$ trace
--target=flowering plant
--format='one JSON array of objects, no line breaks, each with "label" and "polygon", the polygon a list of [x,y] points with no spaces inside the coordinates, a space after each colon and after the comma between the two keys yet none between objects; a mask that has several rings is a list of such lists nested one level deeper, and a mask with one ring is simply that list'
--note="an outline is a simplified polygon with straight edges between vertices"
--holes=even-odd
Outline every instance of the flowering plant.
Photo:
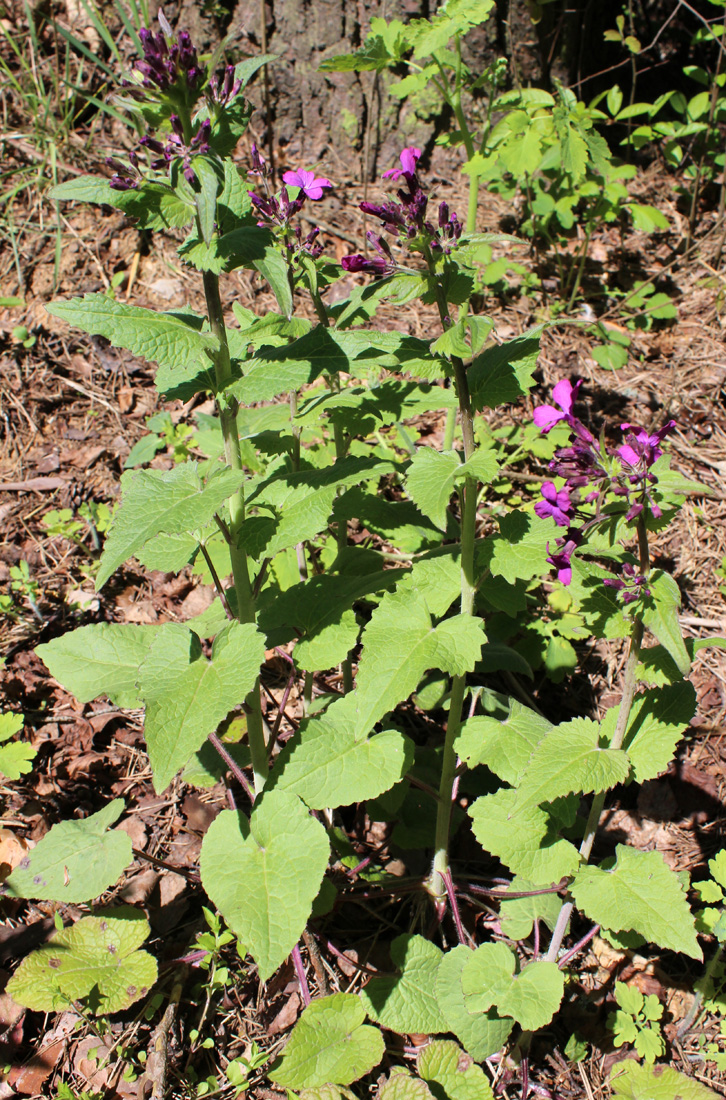
[{"label": "flowering plant", "polygon": [[[146,744],[156,792],[203,772],[206,743],[217,752],[229,802],[204,835],[200,865],[201,883],[264,983],[291,956],[306,1008],[268,1079],[287,1089],[343,1088],[374,1070],[384,1055],[383,1032],[456,1036],[474,1062],[465,1072],[473,1095],[492,1096],[482,1062],[508,1044],[518,1049],[526,1095],[530,1034],[550,1025],[564,999],[566,969],[598,927],[609,936],[635,935],[698,960],[702,953],[683,884],[657,854],[619,844],[614,862],[589,863],[605,797],[621,783],[651,779],[666,767],[694,710],[689,653],[677,626],[678,590],[671,576],[651,567],[647,535],[683,498],[661,447],[673,423],[652,432],[625,424],[623,441],[611,449],[574,414],[581,386],[562,379],[529,426],[553,437],[540,501],[502,510],[495,495],[505,455],[488,441],[483,411],[526,396],[533,388],[541,327],[509,341],[488,342],[494,325],[472,308],[482,236],[441,203],[432,221],[419,149],[408,147],[385,177],[400,185],[396,200],[361,204],[393,240],[370,233],[376,257],[351,254],[338,267],[325,257],[317,226],[304,238],[298,219],[305,203],[322,201],[332,182],[300,167],[285,172],[278,192],[257,148],[245,173],[230,156],[249,113],[241,93],[254,68],[246,62],[217,76],[205,67],[185,34],[174,35],[162,16],[121,96],[149,125],[140,147],[110,181],[83,177],[55,188],[56,199],[107,202],[151,229],[185,228],[179,255],[199,273],[207,311],[157,312],[97,294],[51,304],[51,313],[157,363],[156,386],[168,398],[212,394],[217,406],[207,451],[167,469],[127,470],[99,566],[99,589],[133,557],[145,567],[202,572],[217,589],[212,607],[186,622],[86,625],[37,648],[53,675],[83,703],[105,693],[116,706],[144,708]],[[427,871],[412,884],[431,905],[431,935],[404,932],[391,942],[392,972],[373,977],[361,992],[311,998],[304,957],[357,884],[396,892],[398,884],[345,834],[351,805],[426,853]],[[628,651],[621,703],[600,715],[551,722],[534,706],[496,690],[514,669],[532,673],[519,639],[506,632],[540,627],[544,614],[528,612],[552,564],[571,602],[570,636],[626,639]],[[34,898],[67,897],[58,878],[36,869],[72,863],[74,901],[92,901],[122,873],[129,851],[106,831],[123,809],[118,803],[75,825],[72,842],[50,833],[6,882],[6,892]],[[416,300],[436,305],[441,331],[426,340],[368,326],[378,304]],[[222,275],[240,266],[258,272],[271,286],[278,308],[258,317],[236,302],[224,308]],[[8,988],[16,999],[41,1008],[69,1001],[67,974],[44,967],[42,988],[33,961],[20,967]],[[417,1055],[420,1095],[447,1088],[463,1053],[451,1040],[437,1039]],[[506,874],[505,889],[482,887],[456,844],[465,820],[486,861]],[[262,705],[269,652],[280,654],[290,673],[281,699]],[[442,449],[424,445],[415,419],[433,408],[448,413]],[[501,904],[499,932],[493,937],[463,908],[482,895]],[[415,729],[400,710],[415,696],[424,709],[431,676],[441,688],[424,729]],[[327,288],[343,270],[377,276],[335,302]],[[241,754],[223,741],[225,722],[236,710],[247,731]],[[146,980],[129,984],[119,1003],[130,1004],[153,981],[154,963],[135,956]],[[89,843],[114,851],[102,869],[81,866]],[[302,720],[285,721],[287,700],[301,679]],[[575,911],[588,931],[562,950]],[[305,293],[317,320],[294,313]],[[366,532],[365,544],[349,538],[349,520]],[[315,677],[324,674],[328,690],[315,697]],[[339,853],[355,853],[346,873]],[[635,530],[639,557],[627,548]]]}]

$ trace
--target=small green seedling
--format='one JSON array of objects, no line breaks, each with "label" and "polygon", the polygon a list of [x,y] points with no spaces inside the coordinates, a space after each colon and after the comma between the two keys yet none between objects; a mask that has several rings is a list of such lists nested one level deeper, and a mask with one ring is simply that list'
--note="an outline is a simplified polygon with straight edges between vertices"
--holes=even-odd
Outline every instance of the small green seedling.
[{"label": "small green seedling", "polygon": [[644,995],[635,987],[618,982],[615,986],[615,996],[619,1007],[617,1011],[608,1015],[607,1026],[613,1033],[615,1046],[620,1047],[626,1044],[632,1044],[639,1055],[646,1063],[651,1064],[665,1053],[665,1044],[659,1021],[663,1014],[663,1007],[655,995]]}]

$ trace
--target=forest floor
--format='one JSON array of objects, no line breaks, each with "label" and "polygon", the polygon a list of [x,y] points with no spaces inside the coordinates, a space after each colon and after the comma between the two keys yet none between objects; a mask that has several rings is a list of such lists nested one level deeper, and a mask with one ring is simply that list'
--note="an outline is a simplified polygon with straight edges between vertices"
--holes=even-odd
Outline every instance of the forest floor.
[{"label": "forest floor", "polygon": [[[234,953],[226,950],[227,989],[213,988],[194,951],[195,935],[205,930],[198,864],[202,836],[226,799],[222,780],[191,788],[179,778],[161,795],[155,794],[144,749],[142,712],[121,711],[103,700],[81,706],[52,679],[33,649],[72,626],[104,621],[135,623],[183,621],[210,605],[214,591],[187,572],[174,576],[126,565],[100,593],[95,593],[96,532],[85,520],[75,533],[68,526],[84,503],[113,503],[124,462],[159,406],[149,364],[72,331],[44,311],[49,300],[112,288],[118,299],[160,310],[201,305],[196,277],[181,264],[171,238],[147,240],[118,212],[71,207],[59,211],[29,188],[0,212],[14,227],[0,250],[1,293],[25,297],[24,309],[0,309],[0,531],[0,592],[7,598],[0,631],[2,707],[25,715],[25,738],[38,752],[33,773],[1,787],[0,863],[13,867],[57,820],[96,811],[112,799],[123,798],[136,861],[103,903],[142,906],[152,922],[151,947],[162,965],[157,997],[141,1011],[95,1023],[70,1010],[48,1017],[25,1011],[0,992],[0,1096],[56,1096],[58,1082],[106,1098],[145,1096],[155,1083],[152,1052],[164,1032],[169,1036],[168,1071],[172,1096],[192,1096],[209,1076],[228,1097],[240,1092],[223,1077],[228,1060],[250,1055],[255,1041],[272,1055],[279,1049],[302,1007],[299,983],[289,962],[263,988]],[[584,378],[582,394],[593,416],[656,426],[672,416],[679,425],[669,442],[675,468],[704,488],[691,495],[677,520],[655,544],[656,563],[672,570],[683,595],[681,622],[687,637],[726,635],[726,408],[724,223],[705,204],[690,251],[682,253],[685,218],[670,174],[654,164],[635,181],[640,193],[666,213],[673,230],[656,238],[608,227],[591,241],[583,295],[653,277],[675,302],[678,318],[633,333],[629,362],[615,373],[597,366],[586,326],[564,324],[545,330],[539,363],[542,398],[561,377]],[[699,877],[726,837],[726,653],[718,648],[699,651],[692,674],[700,706],[676,761],[665,776],[645,784],[635,802],[622,790],[602,822],[602,835],[661,851],[671,866]],[[582,965],[580,987],[571,994],[565,1022],[590,1043],[586,1060],[576,1062],[563,1051],[570,1032],[554,1035],[532,1050],[531,1075],[538,1094],[576,1098],[608,1096],[607,1070],[626,1053],[615,1049],[604,1024],[615,980],[627,980],[662,1000],[673,1065],[726,1095],[726,1076],[701,1057],[702,1036],[717,1040],[720,1020],[710,1016],[680,1042],[675,1031],[691,1005],[698,967],[676,956],[618,952],[596,937]],[[361,862],[369,857],[401,879],[401,891],[380,900],[351,872],[349,899],[333,916],[318,921],[304,957],[312,990],[354,990],[387,961],[384,949],[373,941],[371,907],[400,932],[423,920],[411,897],[407,856],[361,814],[350,828]],[[0,984],[22,956],[53,933],[55,914],[68,923],[86,908],[6,900],[0,904]],[[557,279],[550,256],[533,256],[525,245],[520,262],[538,270],[542,288],[525,296],[516,289],[484,303],[500,338],[509,338],[548,316]],[[327,166],[337,190],[319,207],[328,253],[337,257],[359,248],[364,236],[360,181],[335,178],[339,165]],[[617,644],[601,646],[590,684],[567,688],[582,695],[581,714],[616,703],[623,652]],[[225,297],[261,313],[274,304],[255,276],[239,270],[225,279]],[[381,315],[392,327],[420,337],[439,332],[435,314],[413,304]],[[263,683],[272,707],[281,702],[288,668],[271,652]],[[484,196],[480,229],[495,229],[513,213],[498,196]],[[541,678],[532,692],[555,721],[562,689]],[[519,1096],[517,1068],[504,1062],[495,1067],[501,1095]],[[286,705],[283,733],[294,730],[302,709],[296,683]],[[465,195],[434,176],[434,181],[453,208],[465,209]],[[166,404],[176,426],[192,423],[190,405]],[[253,1073],[248,1096],[276,1096]],[[168,468],[174,460],[164,448],[151,465]],[[316,693],[337,688],[332,676],[315,684]],[[22,323],[34,343],[27,347],[14,330]],[[15,149],[18,166],[27,171],[27,150]],[[425,429],[434,437],[442,425],[434,416]],[[522,406],[509,412],[514,418],[532,414]],[[622,327],[622,317],[613,309],[609,323]],[[575,318],[589,320],[589,307],[581,307]],[[173,986],[182,979],[180,1004]]]}]

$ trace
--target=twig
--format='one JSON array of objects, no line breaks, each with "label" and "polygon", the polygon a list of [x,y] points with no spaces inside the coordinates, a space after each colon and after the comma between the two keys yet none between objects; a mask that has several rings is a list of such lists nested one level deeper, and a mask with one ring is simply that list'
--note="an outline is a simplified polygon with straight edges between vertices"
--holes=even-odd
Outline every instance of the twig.
[{"label": "twig", "polygon": [[303,941],[307,949],[311,963],[315,972],[316,978],[321,995],[326,996],[330,994],[330,989],[322,957],[315,939],[306,928],[303,932]]},{"label": "twig", "polygon": [[[149,1100],[163,1100],[166,1094],[169,1034],[177,1015],[184,983],[189,969],[185,965],[180,971],[172,987],[169,1002],[162,1018],[153,1033],[149,1046],[144,1077],[152,1086]],[[144,1095],[144,1078],[139,1083],[138,1095]]]},{"label": "twig", "polygon": [[292,951],[292,959],[294,967],[300,986],[301,994],[303,1002],[306,1007],[310,1004],[311,998],[304,967],[300,952],[299,945],[295,945]]}]

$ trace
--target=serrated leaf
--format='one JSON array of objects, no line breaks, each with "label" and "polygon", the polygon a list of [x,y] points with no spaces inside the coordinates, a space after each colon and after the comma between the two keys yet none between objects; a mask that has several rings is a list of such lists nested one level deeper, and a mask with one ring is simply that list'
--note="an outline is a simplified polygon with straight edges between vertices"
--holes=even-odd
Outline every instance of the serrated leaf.
[{"label": "serrated leaf", "polygon": [[553,546],[558,530],[554,520],[515,510],[500,518],[500,534],[492,537],[493,549],[490,565],[493,576],[500,576],[512,584],[518,579],[527,580],[543,575],[550,569],[547,559],[549,541]]},{"label": "serrated leaf", "polygon": [[570,842],[557,837],[556,829],[545,810],[531,805],[515,809],[518,791],[511,789],[502,789],[491,795],[486,795],[476,800],[469,811],[475,837],[485,850],[497,856],[516,874],[539,883],[554,884],[577,871],[580,861],[579,852]]},{"label": "serrated leaf", "polygon": [[269,557],[300,542],[315,538],[327,526],[336,496],[340,489],[370,480],[376,480],[396,469],[391,462],[362,456],[351,456],[325,468],[295,472],[276,472],[264,479],[248,497],[247,504],[256,507],[263,514],[248,517],[242,531],[241,538],[246,551],[256,559],[265,556]]},{"label": "serrated leaf", "polygon": [[411,1075],[406,1069],[399,1067],[394,1067],[391,1071],[389,1078],[380,1088],[378,1095],[378,1100],[432,1100],[433,1095],[424,1081]]},{"label": "serrated leaf", "polygon": [[139,667],[147,655],[152,641],[158,630],[158,626],[107,623],[81,627],[37,647],[35,651],[44,662],[55,679],[81,702],[86,703],[105,693],[114,704],[124,709],[141,706],[137,685]]},{"label": "serrated leaf", "polygon": [[625,751],[600,746],[601,732],[600,722],[585,718],[575,718],[550,729],[536,747],[524,771],[518,793],[517,807],[548,802],[574,792],[597,793],[610,789],[626,779],[630,770],[630,761]]},{"label": "serrated leaf", "polygon": [[[642,782],[654,778],[665,770],[673,756],[676,748],[697,709],[695,689],[689,681],[679,681],[664,688],[650,689],[635,696],[630,711],[623,746],[630,759],[635,781]],[[607,710],[602,723],[603,736],[612,736],[617,722],[618,707]]]},{"label": "serrated leaf", "polygon": [[609,1079],[612,1090],[613,1100],[714,1100],[719,1094],[703,1085],[700,1081],[679,1072],[670,1066],[664,1065],[653,1066],[629,1060],[613,1065]]},{"label": "serrated leaf", "polygon": [[461,463],[458,453],[454,451],[440,452],[431,447],[422,447],[418,448],[406,474],[406,485],[407,491],[420,511],[440,529],[445,531],[447,526],[446,513],[455,482]]},{"label": "serrated leaf", "polygon": [[402,1034],[430,1034],[445,1031],[447,1024],[438,1006],[435,990],[436,974],[443,956],[439,948],[419,935],[405,934],[396,938],[391,945],[391,958],[399,973],[372,978],[361,992],[361,1001],[369,1016],[386,1028]]},{"label": "serrated leaf", "polygon": [[457,1044],[449,1040],[435,1040],[422,1048],[418,1057],[417,1066],[420,1077],[435,1086],[435,1095],[441,1096],[441,1089],[447,1100],[492,1100],[492,1091],[488,1080],[480,1066],[473,1064],[463,1053]]},{"label": "serrated leaf", "polygon": [[255,805],[249,823],[243,815],[225,810],[215,818],[204,838],[200,863],[203,887],[231,929],[249,949],[258,966],[260,979],[265,982],[281,964],[300,938],[319,890],[328,863],[329,843],[325,829],[309,812],[299,799],[285,792],[268,790]]},{"label": "serrated leaf", "polygon": [[17,781],[22,775],[29,774],[33,769],[33,761],[37,755],[37,750],[30,745],[19,741],[15,741],[0,746],[0,774],[12,781]]},{"label": "serrated leaf", "polygon": [[20,732],[24,725],[24,715],[9,713],[0,713],[0,742],[10,742],[0,745],[0,774],[13,781],[32,771],[32,762],[38,752],[31,745],[18,741],[10,741],[14,734]]},{"label": "serrated leaf", "polygon": [[148,654],[139,671],[139,694],[146,704],[145,735],[155,790],[162,791],[229,713],[253,689],[264,655],[264,640],[253,624],[231,622],[215,637],[210,661],[204,658],[198,636],[180,624],[168,623],[158,628]]},{"label": "serrated leaf", "polygon": [[501,404],[515,401],[530,390],[534,384],[533,374],[536,368],[540,347],[540,333],[536,331],[516,338],[503,344],[491,346],[475,358],[467,372],[473,405],[476,411],[485,408],[496,408]]},{"label": "serrated leaf", "polygon": [[315,999],[306,1007],[294,1029],[281,1057],[268,1074],[270,1080],[287,1088],[312,1088],[327,1084],[347,1085],[368,1073],[382,1058],[384,1051],[383,1037],[378,1029],[364,1023],[366,1011],[357,994],[337,993],[329,996]]},{"label": "serrated leaf", "polygon": [[687,676],[691,666],[691,660],[684,641],[678,616],[681,602],[680,590],[676,581],[671,575],[661,570],[656,570],[647,578],[651,596],[642,608],[642,616],[644,624],[671,656],[682,676]]},{"label": "serrated leaf", "polygon": [[564,976],[556,963],[539,960],[532,962],[515,974],[517,958],[504,943],[487,943],[472,952],[462,971],[462,989],[472,1010],[486,1011],[494,1007],[500,1014],[514,1018],[526,1030],[534,1031],[549,1023],[560,1005],[564,991]]},{"label": "serrated leaf", "polygon": [[455,677],[473,670],[480,657],[483,644],[486,640],[482,620],[465,613],[445,619],[438,624],[431,636],[432,650],[432,666],[448,672]]},{"label": "serrated leaf", "polygon": [[463,969],[472,954],[471,948],[460,945],[444,954],[436,975],[436,996],[448,1030],[455,1034],[471,1057],[480,1062],[500,1050],[506,1041],[513,1027],[512,1019],[502,1019],[493,1008],[483,1013],[469,1011],[468,1000],[464,995],[461,977]]},{"label": "serrated leaf", "polygon": [[[201,331],[202,319],[190,313],[174,312],[159,312],[117,301],[104,294],[99,293],[65,301],[58,301],[47,304],[48,312],[66,321],[85,332],[106,337],[114,347],[124,348],[159,366],[156,383],[161,392],[171,392],[172,387],[184,379],[192,379],[195,375],[209,373],[208,388],[213,384],[213,373],[210,369],[209,355],[218,349],[217,339],[210,333]],[[206,388],[204,383],[196,388]]]},{"label": "serrated leaf", "polygon": [[215,471],[203,484],[196,462],[188,462],[167,470],[140,470],[127,472],[121,477],[122,500],[116,511],[105,543],[96,585],[98,591],[117,568],[158,534],[173,535],[193,531],[207,524],[246,477],[243,471],[226,468]]},{"label": "serrated leaf", "polygon": [[354,1094],[346,1087],[327,1084],[310,1089],[303,1089],[298,1095],[299,1100],[357,1100]]},{"label": "serrated leaf", "polygon": [[677,876],[665,863],[660,853],[654,851],[642,852],[623,845],[617,845],[615,866],[609,868],[585,866],[577,874],[570,889],[577,906],[594,921],[615,932],[636,931],[658,946],[683,953],[697,960],[702,958],[694,927],[694,917],[689,908],[683,888]]},{"label": "serrated leaf", "polygon": [[292,586],[279,594],[269,589],[263,592],[258,603],[258,625],[266,635],[269,646],[280,645],[296,637],[295,664],[304,671],[325,670],[344,660],[357,640],[359,628],[353,606],[356,601],[368,595],[386,590],[396,584],[404,570],[386,570],[360,576],[344,574],[338,575],[327,573]]},{"label": "serrated leaf", "polygon": [[366,735],[380,719],[415,690],[424,673],[434,667],[455,675],[473,669],[485,639],[480,621],[467,616],[445,621],[434,628],[428,608],[417,589],[413,587],[388,593],[374,612],[363,636],[363,649],[359,665],[356,688],[349,698],[356,735]]},{"label": "serrated leaf", "polygon": [[377,797],[397,783],[412,765],[414,750],[413,743],[398,730],[385,730],[369,738],[355,736],[345,718],[350,709],[341,701],[330,708],[323,718],[310,720],[285,746],[279,755],[269,781],[270,786],[299,795],[313,810],[348,805]]},{"label": "serrated leaf", "polygon": [[457,754],[472,768],[483,763],[506,783],[516,785],[535,747],[553,727],[547,719],[511,698],[509,716],[502,721],[489,716],[475,716],[465,722],[456,741]]},{"label": "serrated leaf", "polygon": [[123,799],[116,799],[98,812],[83,820],[67,820],[54,825],[5,880],[3,891],[13,897],[50,900],[72,903],[91,901],[115,883],[132,860],[132,848],[130,836],[125,831],[109,829],[124,810]]},{"label": "serrated leaf", "polygon": [[123,1010],[146,995],[156,980],[157,966],[155,959],[146,951],[137,950],[149,934],[149,925],[140,912],[129,909],[83,918],[70,927],[58,933],[51,942],[26,957],[8,983],[7,992],[17,1002],[34,1011],[48,1012],[69,1007],[71,1002],[91,996],[90,1007],[95,1014],[105,1015]]}]

